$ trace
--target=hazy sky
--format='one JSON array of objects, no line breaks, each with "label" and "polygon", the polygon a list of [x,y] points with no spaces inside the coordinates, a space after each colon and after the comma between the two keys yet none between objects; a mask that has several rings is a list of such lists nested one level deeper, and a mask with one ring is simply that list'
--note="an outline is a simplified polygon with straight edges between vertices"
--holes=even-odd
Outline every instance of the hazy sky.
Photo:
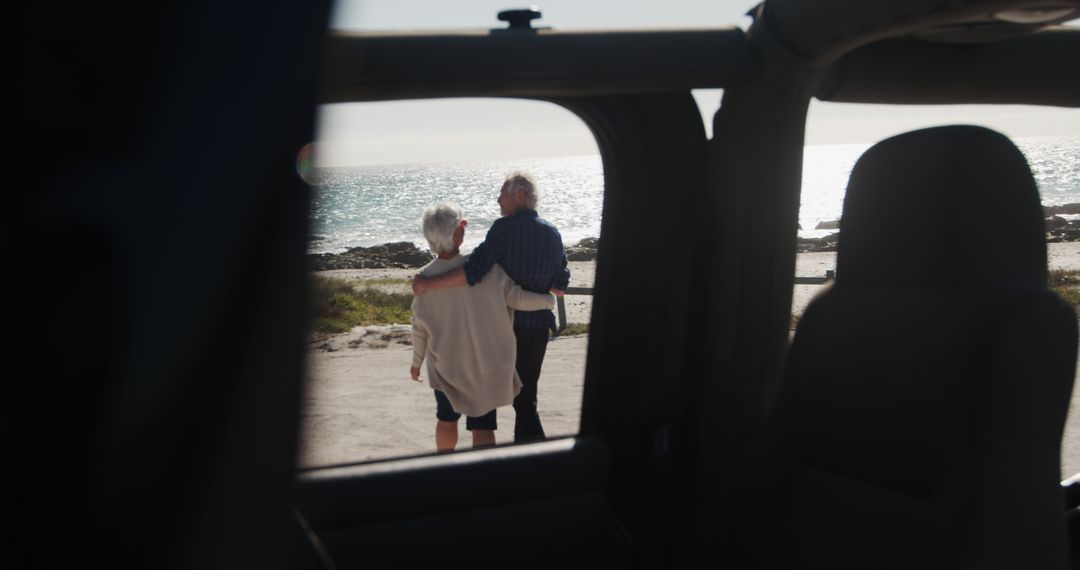
[{"label": "hazy sky", "polygon": [[[501,99],[447,99],[437,100],[323,105],[320,109],[316,159],[318,165],[331,166],[425,162],[476,161],[597,153],[596,143],[585,125],[568,111],[550,103]],[[913,128],[959,122],[979,124],[999,130],[1012,137],[1080,134],[1080,110],[1025,106],[918,106],[906,107],[825,103],[816,101],[811,104],[807,130],[807,144],[870,142]],[[751,20],[743,14],[758,2],[751,0],[549,0],[539,4],[544,17],[533,24],[561,29],[710,27],[736,25],[745,28]],[[337,3],[331,25],[335,29],[366,30],[411,30],[504,28],[505,24],[496,19],[497,11],[528,5],[488,0],[453,2],[434,0],[355,0]],[[720,90],[706,90],[693,93],[705,117],[710,118],[719,104]],[[709,132],[711,119],[705,120]]]}]

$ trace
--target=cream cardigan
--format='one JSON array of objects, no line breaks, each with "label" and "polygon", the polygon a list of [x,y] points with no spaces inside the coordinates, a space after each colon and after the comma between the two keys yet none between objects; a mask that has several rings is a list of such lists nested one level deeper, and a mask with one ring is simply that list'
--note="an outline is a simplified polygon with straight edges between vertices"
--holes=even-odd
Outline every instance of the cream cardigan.
[{"label": "cream cardigan", "polygon": [[[513,329],[513,310],[552,310],[556,299],[549,293],[541,294],[525,291],[511,279],[499,265],[495,264],[482,280],[474,285],[434,289],[414,298],[412,306],[413,367],[419,368],[426,356],[429,385],[445,393],[456,412],[471,416],[481,416],[498,407],[511,404],[522,385],[515,369],[516,341]],[[460,255],[450,260],[435,259],[420,270],[421,274],[430,277],[451,271],[464,265],[468,257]]]}]

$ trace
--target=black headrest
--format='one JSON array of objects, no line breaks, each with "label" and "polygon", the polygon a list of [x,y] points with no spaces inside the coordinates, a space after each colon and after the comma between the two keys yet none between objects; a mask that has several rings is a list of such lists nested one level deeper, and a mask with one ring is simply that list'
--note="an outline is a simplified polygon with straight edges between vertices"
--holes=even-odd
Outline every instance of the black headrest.
[{"label": "black headrest", "polygon": [[866,151],[854,166],[847,189],[840,226],[837,266],[837,286],[944,289],[963,286],[986,286],[1006,284],[1045,285],[1047,264],[1043,214],[1037,188],[1024,156],[1006,136],[988,129],[974,126],[948,126],[913,131],[881,141]]}]

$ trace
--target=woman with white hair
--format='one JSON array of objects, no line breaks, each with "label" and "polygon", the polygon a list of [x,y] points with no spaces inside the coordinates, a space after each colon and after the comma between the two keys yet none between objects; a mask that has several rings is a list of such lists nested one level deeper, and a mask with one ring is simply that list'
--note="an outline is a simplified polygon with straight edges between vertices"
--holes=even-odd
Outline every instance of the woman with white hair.
[{"label": "woman with white hair", "polygon": [[[456,447],[458,436],[458,420],[463,412],[467,417],[466,428],[473,433],[473,447],[495,444],[496,408],[511,404],[523,385],[515,369],[516,343],[513,327],[513,310],[531,311],[552,309],[556,300],[553,295],[529,292],[522,289],[496,264],[486,278],[475,286],[448,288],[433,291],[413,299],[413,340],[414,352],[410,375],[414,381],[420,381],[420,366],[426,358],[429,384],[434,389],[437,405],[436,445],[439,451],[449,451]],[[425,209],[422,221],[424,235],[436,258],[420,270],[421,275],[432,277],[463,267],[468,258],[459,254],[466,225],[461,208],[454,204],[443,203]]]}]

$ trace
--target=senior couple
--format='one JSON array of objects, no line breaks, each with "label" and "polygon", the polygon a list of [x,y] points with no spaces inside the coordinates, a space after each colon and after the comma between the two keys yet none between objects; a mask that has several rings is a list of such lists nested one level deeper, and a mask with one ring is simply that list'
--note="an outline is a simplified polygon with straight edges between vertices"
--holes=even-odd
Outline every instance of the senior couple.
[{"label": "senior couple", "polygon": [[420,382],[420,365],[426,360],[429,385],[436,391],[436,445],[439,452],[455,449],[458,438],[458,419],[466,414],[466,429],[472,432],[473,448],[495,444],[496,408],[512,403],[516,414],[514,442],[544,439],[544,433],[537,409],[537,386],[550,331],[555,328],[553,295],[562,295],[569,283],[569,268],[558,229],[536,214],[538,196],[535,182],[526,174],[516,172],[507,177],[497,197],[502,217],[493,223],[482,243],[470,255],[461,256],[460,249],[467,223],[459,206],[444,203],[428,208],[423,214],[423,233],[435,257],[413,280],[413,332],[414,354],[409,376]]}]

